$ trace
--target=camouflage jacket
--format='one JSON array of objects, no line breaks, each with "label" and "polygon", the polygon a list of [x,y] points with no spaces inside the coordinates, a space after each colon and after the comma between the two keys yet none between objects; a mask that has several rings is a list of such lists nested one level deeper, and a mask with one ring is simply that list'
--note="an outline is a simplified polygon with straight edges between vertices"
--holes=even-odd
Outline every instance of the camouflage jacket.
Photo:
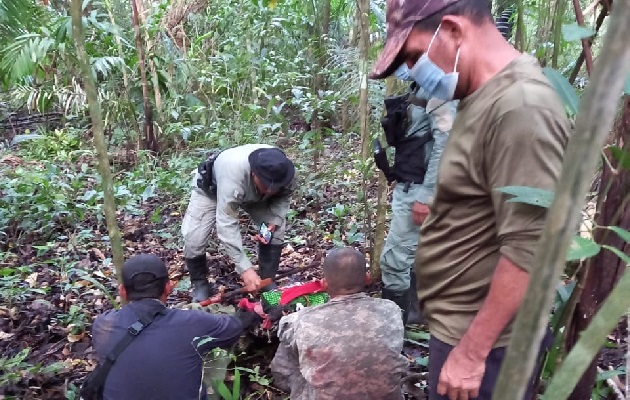
[{"label": "camouflage jacket", "polygon": [[369,297],[363,293],[334,297],[326,304],[306,308],[281,319],[278,333],[280,344],[271,365],[275,385],[291,393],[291,399],[308,400],[349,399],[402,400],[401,381],[407,367],[407,359],[401,355],[404,331],[400,309],[392,301]]}]

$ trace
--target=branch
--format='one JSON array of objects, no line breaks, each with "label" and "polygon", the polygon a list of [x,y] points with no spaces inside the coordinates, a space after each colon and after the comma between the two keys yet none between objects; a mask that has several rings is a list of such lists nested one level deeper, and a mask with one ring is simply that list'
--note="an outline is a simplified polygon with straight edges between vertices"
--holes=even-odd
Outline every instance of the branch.
[{"label": "branch", "polygon": [[116,206],[114,194],[113,181],[104,133],[104,126],[100,104],[98,98],[96,85],[93,73],[88,61],[88,57],[84,45],[84,34],[82,28],[82,0],[72,0],[71,8],[72,20],[72,31],[75,44],[78,62],[82,73],[82,78],[92,125],[92,130],[98,161],[98,169],[102,179],[102,187],[104,195],[103,210],[112,248],[113,262],[116,269],[118,281],[122,283],[121,270],[124,259],[121,235],[116,219]]},{"label": "branch", "polygon": [[[576,62],[572,72],[568,81],[572,84],[574,83],[585,59],[585,55],[583,49]],[[595,36],[599,31],[605,18],[608,14],[609,9],[606,2],[602,2],[602,9],[596,21],[595,30]],[[594,41],[594,37],[588,39],[591,46]]]},{"label": "branch", "polygon": [[[587,73],[590,78],[593,68],[593,64],[592,53],[589,38],[585,38],[581,40],[583,49],[582,51],[585,57],[586,63]],[[574,7],[576,16],[576,20],[579,26],[584,26],[584,20],[582,12],[580,5],[579,0],[573,0]]]},{"label": "branch", "polygon": [[[627,44],[627,39],[630,35],[630,5],[626,2],[617,2],[615,13],[611,13],[610,24],[596,69],[584,95],[576,121],[576,130],[569,142],[563,165],[563,169],[556,188],[554,201],[548,212],[545,226],[541,236],[535,258],[528,291],[515,322],[512,338],[502,367],[493,398],[503,400],[522,399],[535,364],[540,344],[547,328],[549,313],[555,293],[555,287],[563,271],[567,249],[579,220],[580,209],[589,188],[589,182],[596,168],[600,149],[604,144],[615,117],[618,101],[630,69],[630,48]],[[573,370],[571,374],[574,380],[580,379],[581,371]],[[564,381],[569,394],[573,386]],[[567,397],[553,397],[553,400],[561,400]],[[585,369],[589,363],[583,363]]]}]

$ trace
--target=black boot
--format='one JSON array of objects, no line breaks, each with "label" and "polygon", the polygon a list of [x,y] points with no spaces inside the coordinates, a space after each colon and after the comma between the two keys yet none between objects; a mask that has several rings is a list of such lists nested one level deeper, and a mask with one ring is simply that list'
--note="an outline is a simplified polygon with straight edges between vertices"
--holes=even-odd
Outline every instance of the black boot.
[{"label": "black boot", "polygon": [[[265,244],[259,243],[258,248],[258,253],[259,275],[261,279],[270,278],[274,279],[278,271],[283,244]],[[269,291],[277,288],[277,284],[274,282],[262,288],[261,291]]]},{"label": "black boot", "polygon": [[402,313],[403,325],[406,326],[407,324],[410,306],[410,290],[400,291],[393,291],[382,287],[382,298],[385,299],[390,300],[400,307]]},{"label": "black boot", "polygon": [[209,298],[213,293],[213,289],[207,279],[208,269],[206,261],[206,254],[189,259],[185,259],[186,265],[189,271],[192,288],[193,288],[192,297],[192,302],[200,302]]},{"label": "black boot", "polygon": [[426,322],[420,310],[419,303],[416,286],[416,278],[415,273],[412,269],[411,273],[410,284],[410,306],[408,318],[408,323],[413,324],[422,325],[426,323]]}]

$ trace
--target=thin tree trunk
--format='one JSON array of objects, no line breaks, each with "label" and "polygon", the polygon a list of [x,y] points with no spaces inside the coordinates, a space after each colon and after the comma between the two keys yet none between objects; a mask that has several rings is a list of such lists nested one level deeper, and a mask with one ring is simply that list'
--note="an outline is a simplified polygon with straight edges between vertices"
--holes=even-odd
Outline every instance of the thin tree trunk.
[{"label": "thin tree trunk", "polygon": [[144,134],[141,147],[156,153],[159,151],[159,144],[155,135],[153,123],[153,114],[151,105],[149,100],[149,96],[147,78],[146,67],[143,49],[142,38],[139,25],[139,14],[136,0],[131,0],[132,10],[132,20],[136,37],[136,45],[141,76],[141,83],[143,99],[143,109],[145,118],[144,125]]},{"label": "thin tree trunk", "polygon": [[558,69],[558,59],[561,48],[562,34],[562,30],[561,30],[563,22],[565,10],[565,1],[559,0],[556,1],[553,21],[553,43],[554,43],[552,55],[552,68]]},{"label": "thin tree trunk", "polygon": [[124,258],[121,235],[116,218],[116,206],[114,194],[113,180],[104,132],[104,126],[100,104],[98,98],[96,85],[84,46],[84,34],[82,28],[82,0],[73,0],[71,6],[73,34],[79,66],[82,73],[82,78],[92,125],[92,130],[98,163],[98,169],[102,179],[102,187],[104,195],[103,209],[111,245],[114,265],[116,269],[118,281],[122,283],[121,270]]},{"label": "thin tree trunk", "polygon": [[[572,85],[574,83],[585,59],[584,48],[578,58],[572,71],[570,76],[569,81]],[[595,26],[595,35],[598,33],[605,19],[609,12],[609,9],[605,2],[602,2],[602,9],[599,14],[596,21]],[[592,46],[594,42],[595,36],[589,38],[588,37],[589,46]],[[612,4],[612,0],[609,0],[610,4]]]},{"label": "thin tree trunk", "polygon": [[[579,220],[581,207],[597,164],[599,154],[614,120],[619,97],[630,70],[630,48],[627,44],[627,39],[630,35],[630,5],[625,2],[619,2],[611,18],[605,42],[592,79],[581,102],[576,121],[576,130],[570,140],[564,160],[562,172],[557,185],[553,203],[549,211],[533,264],[528,291],[516,319],[513,336],[502,367],[493,398],[503,400],[522,399],[535,363],[539,347],[546,330],[551,306],[555,293],[555,288],[564,268],[567,249]],[[565,388],[571,391],[576,382],[567,382]],[[563,400],[557,397],[552,400]],[[581,374],[583,370],[575,373]]]},{"label": "thin tree trunk", "polygon": [[[584,54],[588,76],[590,76],[593,69],[593,63],[591,47],[589,38],[583,38],[582,41],[582,54]],[[579,26],[584,26],[584,20],[579,0],[573,0],[573,4],[575,12],[576,17],[576,21]]]},{"label": "thin tree trunk", "polygon": [[[359,74],[360,78],[359,99],[359,117],[361,141],[361,158],[363,167],[362,176],[362,189],[364,214],[365,218],[364,227],[365,242],[366,248],[370,247],[370,239],[368,235],[371,230],[371,212],[367,196],[368,186],[367,171],[365,167],[367,161],[370,156],[370,140],[369,121],[370,117],[369,113],[368,92],[368,62],[369,40],[369,0],[357,0],[359,35]],[[372,265],[375,260],[371,259],[370,264]]]},{"label": "thin tree trunk", "polygon": [[[384,247],[386,235],[386,230],[388,202],[388,190],[389,186],[384,174],[379,170],[378,175],[377,198],[376,215],[375,219],[373,252],[371,258],[371,275],[374,281],[380,280],[381,276],[380,261],[381,255]],[[396,80],[391,77],[386,80],[386,86],[385,95],[389,96],[393,94],[396,86]]]},{"label": "thin tree trunk", "polygon": [[[599,254],[589,260],[584,275],[583,287],[579,302],[575,310],[571,325],[567,328],[568,332],[567,343],[569,350],[573,348],[578,341],[580,333],[586,329],[596,312],[615,286],[625,271],[625,263],[616,255],[611,252],[602,250]],[[598,226],[618,226],[630,231],[630,171],[623,168],[613,170],[604,162],[598,198],[599,204],[596,221]],[[594,361],[583,375],[569,399],[574,400],[588,400],[595,382],[598,362]],[[625,151],[630,151],[630,97],[626,96],[624,103],[624,110],[617,125],[617,132],[618,142],[623,144]],[[597,243],[613,247],[630,254],[630,244],[625,243],[617,234],[605,229],[597,229],[594,233],[594,239]],[[610,162],[614,169],[618,167],[618,163],[609,156]]]},{"label": "thin tree trunk", "polygon": [[524,7],[523,0],[517,0],[517,23],[516,27],[515,40],[516,47],[520,52],[525,52],[527,44],[526,43],[526,27],[524,21]]}]

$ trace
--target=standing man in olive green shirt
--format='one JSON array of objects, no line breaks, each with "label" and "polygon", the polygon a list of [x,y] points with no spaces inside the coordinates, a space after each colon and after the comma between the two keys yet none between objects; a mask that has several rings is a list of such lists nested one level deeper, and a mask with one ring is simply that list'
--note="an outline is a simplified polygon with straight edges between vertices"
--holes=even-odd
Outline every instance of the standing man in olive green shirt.
[{"label": "standing man in olive green shirt", "polygon": [[544,224],[545,209],[520,203],[507,203],[504,195],[495,189],[515,185],[554,190],[571,128],[559,99],[534,58],[520,53],[507,43],[494,24],[488,0],[387,0],[387,43],[373,69],[371,77],[381,79],[391,74],[404,62],[410,69],[410,76],[432,96],[446,101],[460,99],[456,118],[440,164],[435,197],[423,226],[415,266],[421,305],[431,333],[429,376],[430,399],[466,400],[470,398],[490,399],[510,336],[511,326],[528,286],[533,255]]}]

